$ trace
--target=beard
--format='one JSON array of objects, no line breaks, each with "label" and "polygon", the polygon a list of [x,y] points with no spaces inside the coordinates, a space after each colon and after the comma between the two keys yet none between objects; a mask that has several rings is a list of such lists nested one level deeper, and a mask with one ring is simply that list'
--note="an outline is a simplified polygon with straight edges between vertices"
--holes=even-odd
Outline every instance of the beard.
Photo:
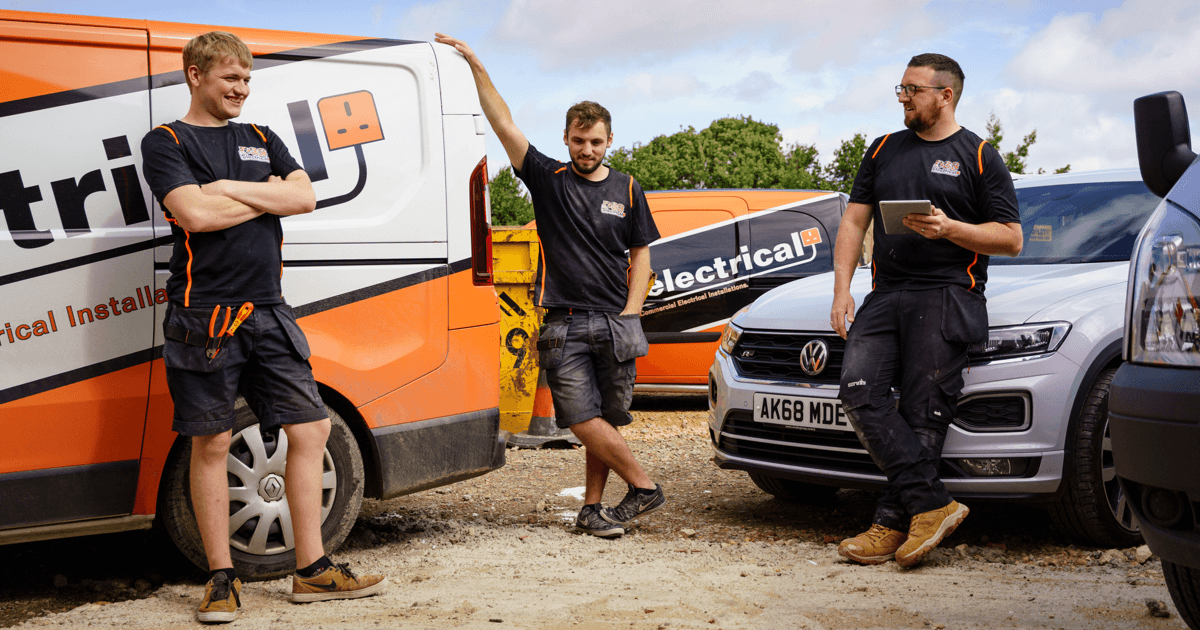
[{"label": "beard", "polygon": [[909,129],[917,133],[923,133],[934,127],[940,121],[940,110],[934,110],[931,112],[922,112],[914,109],[912,117],[905,116],[905,126]]},{"label": "beard", "polygon": [[598,156],[594,163],[589,167],[585,167],[574,157],[571,158],[572,165],[578,174],[587,175],[594,172],[603,164],[604,154]]}]

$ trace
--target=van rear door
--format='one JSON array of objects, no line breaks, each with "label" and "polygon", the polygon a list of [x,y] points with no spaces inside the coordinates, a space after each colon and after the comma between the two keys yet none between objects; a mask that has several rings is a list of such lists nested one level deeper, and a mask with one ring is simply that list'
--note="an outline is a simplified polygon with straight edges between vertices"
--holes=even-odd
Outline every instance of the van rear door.
[{"label": "van rear door", "polygon": [[5,220],[0,237],[0,444],[0,530],[129,514],[133,507],[146,411],[155,302],[152,274],[153,235],[149,218],[149,193],[137,177],[141,135],[149,129],[147,34],[144,30],[25,21],[13,13],[0,20],[0,206]]}]

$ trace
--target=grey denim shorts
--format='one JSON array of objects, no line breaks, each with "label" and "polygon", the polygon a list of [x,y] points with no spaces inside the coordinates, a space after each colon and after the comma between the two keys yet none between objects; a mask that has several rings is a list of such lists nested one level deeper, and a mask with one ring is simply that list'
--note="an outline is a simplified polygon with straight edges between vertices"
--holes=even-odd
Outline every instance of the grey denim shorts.
[{"label": "grey denim shorts", "polygon": [[561,428],[600,417],[614,426],[624,426],[633,422],[629,411],[636,374],[636,358],[648,354],[648,346],[638,315],[621,316],[604,312],[551,309],[546,315],[543,328],[537,344],[541,369],[545,370],[553,401],[557,426]]}]

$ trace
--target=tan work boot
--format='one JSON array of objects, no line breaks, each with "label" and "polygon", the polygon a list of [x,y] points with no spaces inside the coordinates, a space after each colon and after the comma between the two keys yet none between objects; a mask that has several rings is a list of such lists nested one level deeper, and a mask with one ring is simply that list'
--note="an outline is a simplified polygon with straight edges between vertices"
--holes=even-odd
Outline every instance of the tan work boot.
[{"label": "tan work boot", "polygon": [[369,596],[383,591],[387,584],[386,577],[379,575],[356,576],[345,562],[330,567],[310,578],[304,578],[294,574],[291,602],[301,603],[340,599],[349,599]]},{"label": "tan work boot", "polygon": [[907,541],[896,551],[895,558],[896,562],[903,567],[915,566],[928,552],[934,548],[960,524],[969,513],[969,508],[953,500],[949,505],[939,509],[919,514],[912,517]]},{"label": "tan work boot", "polygon": [[891,560],[895,556],[896,552],[907,539],[907,534],[878,524],[873,524],[869,530],[855,537],[846,539],[839,544],[838,553],[843,557],[858,563],[868,565],[875,565]]},{"label": "tan work boot", "polygon": [[235,578],[231,584],[225,573],[216,573],[206,585],[205,594],[196,614],[198,620],[207,623],[228,623],[235,620],[240,606],[240,591],[242,587],[240,580]]}]

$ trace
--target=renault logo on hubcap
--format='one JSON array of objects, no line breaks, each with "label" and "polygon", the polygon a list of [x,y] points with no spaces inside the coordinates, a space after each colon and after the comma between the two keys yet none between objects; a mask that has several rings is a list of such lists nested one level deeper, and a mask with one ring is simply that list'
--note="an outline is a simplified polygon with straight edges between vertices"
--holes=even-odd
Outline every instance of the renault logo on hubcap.
[{"label": "renault logo on hubcap", "polygon": [[284,496],[284,479],[273,473],[264,477],[260,482],[259,493],[262,498],[269,502],[273,502],[281,500]]},{"label": "renault logo on hubcap", "polygon": [[820,374],[826,366],[828,357],[828,350],[825,342],[818,340],[814,340],[807,343],[803,348],[800,355],[800,364],[803,371],[810,376],[816,376]]}]

